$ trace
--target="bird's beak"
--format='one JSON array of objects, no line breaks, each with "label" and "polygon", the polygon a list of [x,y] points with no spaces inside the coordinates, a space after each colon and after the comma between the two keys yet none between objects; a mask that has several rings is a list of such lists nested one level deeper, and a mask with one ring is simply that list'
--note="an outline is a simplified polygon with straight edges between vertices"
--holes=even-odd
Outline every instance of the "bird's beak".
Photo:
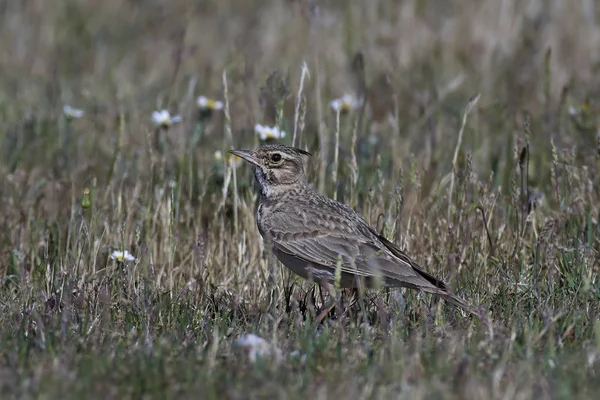
[{"label": "bird's beak", "polygon": [[260,165],[260,163],[258,159],[253,156],[253,151],[251,150],[229,150],[228,152],[243,159],[248,162],[255,165]]}]

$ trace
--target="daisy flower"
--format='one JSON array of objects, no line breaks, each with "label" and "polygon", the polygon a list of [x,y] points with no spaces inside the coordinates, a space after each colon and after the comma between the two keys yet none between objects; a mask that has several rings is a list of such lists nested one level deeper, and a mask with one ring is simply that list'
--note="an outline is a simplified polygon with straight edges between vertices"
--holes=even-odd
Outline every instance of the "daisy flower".
[{"label": "daisy flower", "polygon": [[[242,159],[238,157],[231,154],[226,154],[225,157],[227,164],[235,168],[238,168],[242,163]],[[220,150],[216,150],[218,151],[215,151],[214,156],[215,161],[220,162],[224,161],[223,160],[223,154]]]},{"label": "daisy flower", "polygon": [[269,140],[285,138],[286,134],[283,130],[281,130],[276,126],[270,127],[259,124],[255,124],[255,131],[259,136],[262,141]]},{"label": "daisy flower", "polygon": [[579,114],[579,110],[575,107],[574,106],[570,106],[568,111],[570,116],[577,116]]},{"label": "daisy flower", "polygon": [[250,362],[255,363],[259,358],[266,359],[274,359],[277,361],[283,360],[283,355],[280,349],[262,338],[254,334],[244,334],[237,339],[234,344],[235,347],[245,353]]},{"label": "daisy flower", "polygon": [[83,117],[84,115],[84,110],[78,109],[73,107],[69,105],[65,105],[63,108],[63,113],[67,119],[78,119]]},{"label": "daisy flower", "polygon": [[110,256],[110,258],[116,261],[121,262],[134,261],[135,257],[130,253],[126,250],[122,251],[113,251]]},{"label": "daisy flower", "polygon": [[579,115],[584,115],[589,114],[590,110],[590,106],[588,102],[584,102],[579,106],[575,106],[571,105],[568,110],[571,117],[575,117]]},{"label": "daisy flower", "polygon": [[168,127],[175,123],[181,122],[182,118],[178,115],[174,116],[171,116],[168,110],[163,109],[159,111],[154,111],[151,118],[152,122],[158,127]]},{"label": "daisy flower", "polygon": [[199,96],[197,99],[197,103],[198,107],[202,110],[221,110],[224,108],[224,104],[222,101],[216,100],[203,96]]},{"label": "daisy flower", "polygon": [[334,99],[329,103],[331,108],[335,111],[343,112],[360,108],[362,105],[362,100],[357,98],[351,94],[344,94],[342,97]]}]

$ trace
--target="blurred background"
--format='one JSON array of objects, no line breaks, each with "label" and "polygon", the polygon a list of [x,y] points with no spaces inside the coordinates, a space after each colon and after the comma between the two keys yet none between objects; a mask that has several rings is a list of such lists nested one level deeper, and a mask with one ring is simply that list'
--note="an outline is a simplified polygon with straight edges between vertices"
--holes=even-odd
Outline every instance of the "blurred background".
[{"label": "blurred background", "polygon": [[[94,136],[100,151],[110,151],[115,134],[114,122],[121,111],[129,118],[125,147],[132,150],[144,140],[144,132],[152,110],[165,108],[186,118],[174,136],[185,136],[192,128],[196,96],[201,94],[223,100],[222,73],[227,72],[234,144],[251,144],[254,123],[269,121],[258,96],[270,73],[277,70],[290,86],[286,119],[292,121],[302,62],[306,62],[310,73],[305,89],[307,104],[307,140],[312,147],[320,145],[311,141],[319,130],[334,130],[329,101],[347,92],[361,92],[361,78],[351,63],[359,51],[364,55],[365,81],[373,106],[398,112],[400,136],[431,136],[430,143],[440,144],[439,138],[456,133],[467,98],[481,92],[477,139],[472,150],[482,152],[481,159],[490,158],[489,150],[498,138],[512,135],[525,109],[537,117],[535,133],[569,144],[592,144],[595,135],[575,136],[562,124],[570,106],[592,111],[597,86],[600,31],[597,21],[599,10],[594,0],[562,1],[443,1],[425,0],[403,1],[228,1],[109,1],[59,0],[52,2],[6,0],[1,4],[0,85],[0,110],[4,133],[28,118],[56,119],[65,104],[86,110],[89,118],[81,134]],[[29,142],[29,151],[43,157],[48,147]],[[211,146],[221,148],[222,128],[212,132]],[[410,151],[421,153],[425,145],[418,140]],[[496,117],[502,125],[487,121]],[[446,113],[456,118],[445,119]]]}]

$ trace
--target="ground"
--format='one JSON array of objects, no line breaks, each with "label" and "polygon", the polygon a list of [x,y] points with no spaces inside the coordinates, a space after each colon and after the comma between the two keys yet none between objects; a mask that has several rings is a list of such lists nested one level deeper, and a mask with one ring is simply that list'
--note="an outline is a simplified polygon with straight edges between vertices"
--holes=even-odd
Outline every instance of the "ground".
[{"label": "ground", "polygon": [[[600,74],[600,9],[594,1],[563,2],[383,0],[379,1],[235,0],[208,1],[32,0],[3,2],[0,6],[0,319],[0,390],[8,398],[485,398],[594,398],[600,389],[599,255],[600,139],[598,132]],[[261,142],[254,125],[278,126],[287,133],[278,141],[311,151],[305,170],[317,191],[349,204],[373,226],[490,319],[489,325],[423,293],[380,289],[356,295],[337,289],[335,298],[288,272],[269,255],[255,225],[257,190],[250,169],[225,155],[230,148],[253,148]],[[272,351],[257,355],[237,342],[247,334],[257,334]],[[328,102],[345,94],[360,99],[338,115]],[[336,301],[334,311],[319,320],[322,302]],[[200,109],[196,99],[202,95],[223,103],[201,102],[216,109]],[[161,114],[162,126],[156,126],[151,114],[164,108],[171,114]]]}]

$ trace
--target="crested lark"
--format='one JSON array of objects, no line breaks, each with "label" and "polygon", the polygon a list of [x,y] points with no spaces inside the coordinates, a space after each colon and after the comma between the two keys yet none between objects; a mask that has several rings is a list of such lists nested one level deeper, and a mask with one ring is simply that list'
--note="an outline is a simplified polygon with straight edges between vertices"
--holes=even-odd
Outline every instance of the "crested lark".
[{"label": "crested lark", "polygon": [[286,267],[304,278],[311,278],[318,283],[334,283],[336,268],[341,260],[340,286],[353,289],[363,282],[368,288],[379,285],[391,287],[406,287],[431,293],[479,317],[480,313],[462,299],[449,292],[444,283],[423,270],[406,254],[368,225],[361,216],[349,207],[317,193],[309,185],[304,171],[302,158],[311,154],[303,150],[278,144],[268,144],[253,150],[229,150],[233,154],[240,157],[250,163],[259,186],[260,196],[256,217],[259,231],[267,243],[271,243],[275,255]]}]

